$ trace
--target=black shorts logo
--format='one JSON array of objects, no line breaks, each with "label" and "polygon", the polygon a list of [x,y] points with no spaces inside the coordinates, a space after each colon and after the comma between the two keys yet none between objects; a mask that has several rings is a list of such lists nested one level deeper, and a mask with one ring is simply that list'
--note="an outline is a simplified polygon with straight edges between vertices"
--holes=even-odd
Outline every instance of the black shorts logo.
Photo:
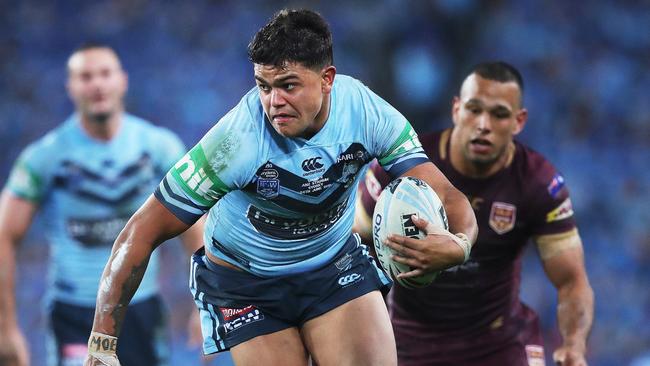
[{"label": "black shorts logo", "polygon": [[244,326],[264,319],[264,316],[259,309],[251,305],[241,308],[233,308],[219,307],[224,319],[223,330],[224,328],[225,333],[231,332]]}]

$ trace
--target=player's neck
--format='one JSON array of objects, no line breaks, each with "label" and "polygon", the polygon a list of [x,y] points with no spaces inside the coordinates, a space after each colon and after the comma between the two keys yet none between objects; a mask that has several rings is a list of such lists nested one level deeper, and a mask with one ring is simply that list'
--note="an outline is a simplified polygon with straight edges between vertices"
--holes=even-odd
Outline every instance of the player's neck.
[{"label": "player's neck", "polygon": [[123,111],[121,110],[111,114],[105,119],[94,118],[91,116],[81,114],[80,118],[82,127],[89,136],[95,139],[103,141],[110,141],[118,132],[122,121]]},{"label": "player's neck", "polygon": [[472,178],[487,178],[492,176],[510,165],[514,156],[515,148],[514,143],[510,143],[506,148],[506,151],[500,155],[496,161],[490,163],[482,164],[470,161],[463,154],[461,146],[454,146],[453,142],[451,142],[450,151],[450,161],[455,170],[456,170],[463,175]]}]

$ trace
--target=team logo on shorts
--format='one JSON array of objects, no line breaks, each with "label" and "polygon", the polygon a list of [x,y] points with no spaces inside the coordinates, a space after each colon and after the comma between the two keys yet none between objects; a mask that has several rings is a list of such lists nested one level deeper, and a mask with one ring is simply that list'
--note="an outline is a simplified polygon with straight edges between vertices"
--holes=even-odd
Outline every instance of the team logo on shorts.
[{"label": "team logo on shorts", "polygon": [[235,308],[219,307],[224,319],[225,323],[223,324],[223,328],[226,333],[233,331],[247,325],[264,319],[264,316],[259,309],[251,305],[241,308]]},{"label": "team logo on shorts", "polygon": [[530,366],[545,366],[545,362],[544,351],[543,347],[538,345],[526,345],[525,348],[528,364]]},{"label": "team logo on shorts", "polygon": [[516,221],[516,206],[507,203],[499,202],[493,202],[489,218],[489,225],[496,233],[501,234],[507,233],[513,229]]},{"label": "team logo on shorts", "polygon": [[341,272],[345,271],[351,268],[351,266],[353,259],[351,255],[347,253],[346,254],[339,258],[334,264],[337,269]]},{"label": "team logo on shorts", "polygon": [[345,287],[346,287],[359,281],[364,278],[361,275],[356,273],[352,273],[341,277],[337,281],[340,286]]}]

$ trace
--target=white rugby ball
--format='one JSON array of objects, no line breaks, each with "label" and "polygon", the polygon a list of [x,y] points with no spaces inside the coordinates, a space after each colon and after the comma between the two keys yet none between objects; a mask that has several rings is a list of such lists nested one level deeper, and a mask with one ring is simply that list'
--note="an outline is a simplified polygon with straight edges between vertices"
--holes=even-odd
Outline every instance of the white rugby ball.
[{"label": "white rugby ball", "polygon": [[420,276],[400,279],[396,275],[411,271],[411,266],[396,262],[391,259],[392,249],[385,245],[384,241],[389,234],[394,234],[422,239],[426,236],[412,221],[411,216],[415,215],[428,221],[437,227],[448,230],[448,223],[446,213],[440,199],[433,189],[425,182],[417,178],[407,176],[395,179],[384,188],[377,201],[372,218],[373,226],[373,241],[378,260],[385,271],[400,285],[407,288],[418,288],[427,286],[434,280],[438,272],[429,273]]}]

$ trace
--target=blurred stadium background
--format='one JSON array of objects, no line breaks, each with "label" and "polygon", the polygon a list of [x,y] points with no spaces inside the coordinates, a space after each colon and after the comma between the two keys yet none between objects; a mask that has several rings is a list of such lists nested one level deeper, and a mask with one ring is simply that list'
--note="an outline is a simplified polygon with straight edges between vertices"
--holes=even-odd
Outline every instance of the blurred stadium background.
[{"label": "blurred stadium background", "polygon": [[[650,365],[650,106],[650,2],[646,0],[536,1],[532,0],[326,1],[156,1],[138,0],[98,1],[20,1],[0,1],[0,180],[4,184],[12,163],[23,147],[66,119],[72,108],[64,90],[66,57],[85,40],[100,40],[115,45],[131,78],[127,101],[128,111],[175,130],[189,147],[253,85],[252,68],[246,58],[246,46],[254,33],[275,11],[283,7],[309,7],[322,13],[330,21],[335,41],[335,62],[339,72],[356,76],[402,111],[420,132],[449,126],[450,101],[468,67],[484,59],[503,59],[521,68],[526,82],[525,101],[530,119],[521,139],[549,157],[564,174],[569,185],[585,245],[587,267],[597,299],[595,318],[588,358],[591,365]],[[44,290],[46,247],[38,222],[19,252],[18,297],[21,323],[27,330],[35,365],[44,365],[44,321],[39,304]],[[187,350],[184,316],[191,306],[184,273],[187,261],[179,261],[179,245],[162,246],[168,272],[163,273],[164,294],[170,304],[179,304],[170,320],[173,331],[172,366],[199,365],[195,350]],[[532,251],[528,251],[524,268],[522,296],[541,314],[547,345],[547,359],[559,338],[555,326],[555,295]],[[222,357],[211,364],[229,364]]]}]

